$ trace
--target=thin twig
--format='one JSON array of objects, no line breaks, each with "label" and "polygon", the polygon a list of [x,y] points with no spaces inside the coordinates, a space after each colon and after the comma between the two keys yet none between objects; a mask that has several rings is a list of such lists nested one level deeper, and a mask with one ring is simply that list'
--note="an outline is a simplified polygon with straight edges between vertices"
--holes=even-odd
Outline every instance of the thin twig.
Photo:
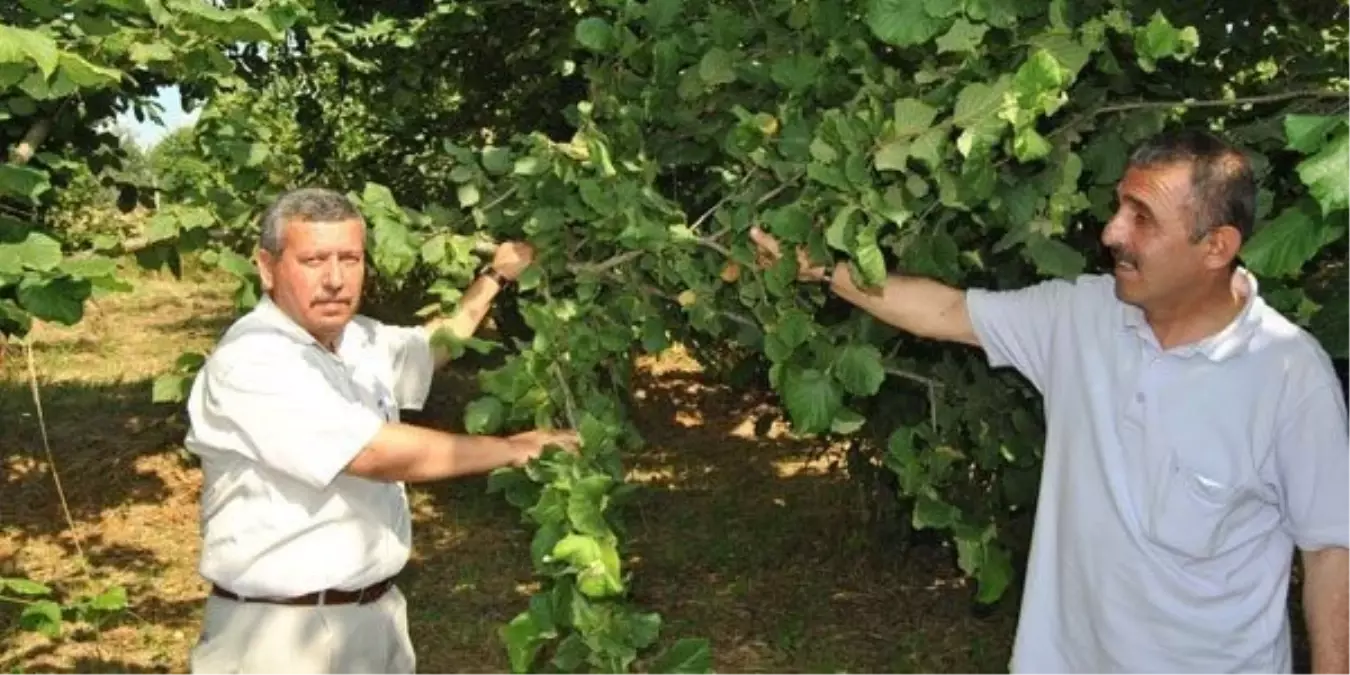
[{"label": "thin twig", "polygon": [[577,419],[575,402],[570,389],[562,372],[559,362],[555,361],[550,368],[553,372],[560,386],[564,399],[565,411],[569,424],[569,428],[574,430],[579,428]]},{"label": "thin twig", "polygon": [[906,379],[923,384],[931,388],[944,388],[944,384],[930,377],[894,367],[885,367],[886,374]]},{"label": "thin twig", "polygon": [[1097,108],[1092,114],[1101,114],[1131,110],[1180,107],[1198,108],[1203,107],[1227,107],[1251,104],[1271,103],[1300,98],[1346,98],[1347,93],[1330,90],[1299,90],[1272,94],[1240,98],[1191,101],[1184,100],[1176,101],[1144,101],[1115,104]]},{"label": "thin twig", "polygon": [[37,415],[42,443],[56,488],[61,507],[72,537],[79,560],[86,575],[92,579],[93,575],[88,561],[84,553],[80,540],[59,476],[56,461],[52,452],[45,420],[31,344],[27,339],[23,341],[30,379],[30,387]]},{"label": "thin twig", "polygon": [[712,237],[696,239],[696,244],[710,249],[716,251],[725,257],[730,258],[732,255],[731,251],[721,244],[716,241],[716,234]]}]

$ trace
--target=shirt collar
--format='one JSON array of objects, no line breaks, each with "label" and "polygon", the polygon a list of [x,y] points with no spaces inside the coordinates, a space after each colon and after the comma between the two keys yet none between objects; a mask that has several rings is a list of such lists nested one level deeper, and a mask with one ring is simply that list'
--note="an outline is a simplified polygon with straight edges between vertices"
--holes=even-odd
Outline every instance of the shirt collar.
[{"label": "shirt collar", "polygon": [[[1183,358],[1200,354],[1215,362],[1221,362],[1237,354],[1249,342],[1260,319],[1259,307],[1265,304],[1259,293],[1258,279],[1244,268],[1240,267],[1234,272],[1233,283],[1245,285],[1246,300],[1243,307],[1235,318],[1220,331],[1200,341],[1172,349],[1169,353]],[[1135,332],[1156,345],[1156,341],[1141,309],[1133,305],[1122,303],[1124,328]]]}]

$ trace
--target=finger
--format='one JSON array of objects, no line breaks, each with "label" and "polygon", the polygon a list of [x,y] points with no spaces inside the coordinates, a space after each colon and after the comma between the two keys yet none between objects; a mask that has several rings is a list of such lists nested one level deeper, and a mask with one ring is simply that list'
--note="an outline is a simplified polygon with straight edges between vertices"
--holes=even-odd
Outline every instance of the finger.
[{"label": "finger", "polygon": [[757,226],[753,226],[750,232],[751,239],[760,247],[771,253],[774,257],[778,257],[780,253],[779,246],[775,238],[770,235]]}]

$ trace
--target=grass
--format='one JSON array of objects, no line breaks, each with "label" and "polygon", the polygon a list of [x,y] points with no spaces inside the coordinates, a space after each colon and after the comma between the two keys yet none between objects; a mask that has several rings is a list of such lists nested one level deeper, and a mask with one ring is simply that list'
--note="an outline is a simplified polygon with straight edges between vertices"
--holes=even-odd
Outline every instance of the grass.
[{"label": "grass", "polygon": [[[644,487],[627,517],[631,538],[628,566],[634,572],[634,601],[663,615],[663,640],[698,635],[712,639],[716,670],[727,672],[987,672],[1004,670],[1014,625],[1009,606],[977,615],[970,606],[971,590],[958,578],[950,550],[937,546],[901,548],[864,532],[853,486],[830,463],[836,456],[788,436],[778,412],[760,393],[735,391],[709,380],[688,356],[675,352],[643,362],[634,414],[649,446],[629,459],[630,479]],[[77,328],[40,326],[32,336],[48,428],[77,528],[66,528],[41,444],[22,351],[10,345],[0,364],[0,491],[0,576],[23,575],[77,592],[117,582],[126,586],[135,612],[96,632],[82,626],[55,640],[14,630],[10,608],[0,605],[0,669],[54,672],[183,672],[199,625],[206,586],[196,574],[199,473],[182,454],[183,421],[176,407],[150,404],[150,383],[185,350],[207,350],[231,318],[230,284],[217,279],[139,275],[135,292],[102,298]],[[523,608],[531,587],[528,533],[517,512],[475,478],[412,487],[415,552],[400,582],[409,598],[411,628],[422,672],[500,672],[509,668],[495,630]],[[451,369],[438,379],[429,405],[415,419],[444,428],[460,428],[462,406],[475,394],[474,373]],[[72,538],[79,537],[94,571],[92,580],[82,574]]]}]

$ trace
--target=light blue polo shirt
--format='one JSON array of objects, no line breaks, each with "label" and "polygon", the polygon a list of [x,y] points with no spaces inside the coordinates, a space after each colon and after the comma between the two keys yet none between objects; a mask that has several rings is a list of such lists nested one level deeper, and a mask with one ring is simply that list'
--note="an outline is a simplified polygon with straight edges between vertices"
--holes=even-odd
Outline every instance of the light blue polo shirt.
[{"label": "light blue polo shirt", "polygon": [[1034,534],[1011,666],[1012,672],[1289,672],[1291,661],[1287,600],[1294,549],[1348,546],[1350,445],[1343,394],[1328,356],[1314,339],[1263,302],[1252,274],[1238,270],[1250,291],[1243,311],[1227,328],[1199,343],[1163,351],[1139,310],[1115,298],[1113,277],[1089,275],[1072,280],[1052,280],[1015,291],[968,290],[970,318],[992,367],[1015,367],[1045,396],[1046,444]]}]

